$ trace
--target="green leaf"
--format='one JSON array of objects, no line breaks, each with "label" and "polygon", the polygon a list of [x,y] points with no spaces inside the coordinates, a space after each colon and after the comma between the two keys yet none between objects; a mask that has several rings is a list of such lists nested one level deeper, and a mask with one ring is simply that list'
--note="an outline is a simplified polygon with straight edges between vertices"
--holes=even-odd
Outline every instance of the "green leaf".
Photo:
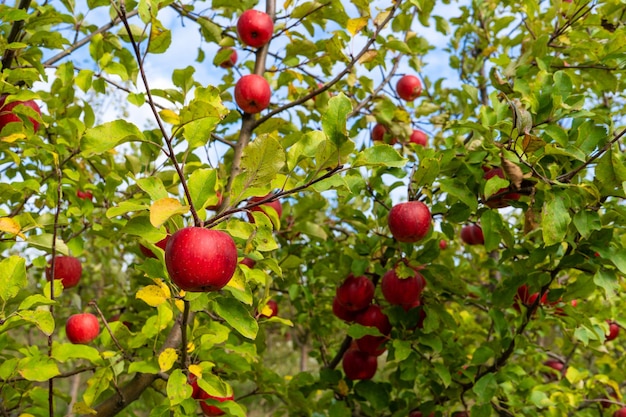
[{"label": "green leaf", "polygon": [[495,353],[490,347],[484,346],[480,346],[473,352],[471,364],[480,365],[485,363],[490,359],[495,357]]},{"label": "green leaf", "polygon": [[141,178],[137,180],[137,185],[150,196],[150,199],[154,201],[164,198],[168,197],[168,193],[160,178],[152,176],[152,177]]},{"label": "green leaf", "polygon": [[181,403],[184,399],[190,398],[193,390],[190,384],[187,383],[187,378],[181,369],[175,369],[170,375],[167,384],[167,396],[169,400],[171,405],[176,405]]},{"label": "green leaf", "polygon": [[576,228],[579,232],[585,239],[589,237],[594,230],[600,230],[602,226],[601,221],[599,214],[595,211],[582,210],[575,213],[573,218],[573,222]]},{"label": "green leaf", "polygon": [[355,392],[366,399],[372,406],[375,410],[384,410],[388,409],[390,398],[390,385],[384,383],[376,382],[369,380],[364,380],[359,382],[355,386]]},{"label": "green leaf", "polygon": [[25,259],[14,255],[5,259],[0,262],[0,298],[6,302],[8,300],[15,297],[19,292],[19,291],[27,286],[26,270],[25,265]]},{"label": "green leaf", "polygon": [[593,278],[594,283],[598,286],[604,289],[605,293],[609,296],[613,295],[619,288],[619,281],[615,272],[602,269],[599,269],[596,273]]},{"label": "green leaf", "polygon": [[436,373],[440,379],[443,383],[445,387],[448,387],[452,381],[451,376],[449,370],[444,364],[438,362],[433,364],[433,367]]},{"label": "green leaf", "polygon": [[[39,235],[29,235],[27,241],[30,245],[36,247],[44,249],[51,250],[52,248],[52,241],[53,235],[49,233],[44,233]],[[69,250],[66,244],[59,238],[57,238],[55,246],[56,251],[61,254],[65,255],[69,255]]]},{"label": "green leaf", "polygon": [[63,343],[54,343],[52,351],[52,358],[60,362],[66,362],[71,359],[85,359],[95,364],[103,364],[103,360],[98,350],[91,346],[81,344]]},{"label": "green leaf", "polygon": [[133,141],[145,141],[146,139],[135,125],[120,119],[97,126],[87,130],[81,140],[81,152],[83,156],[88,157],[104,153],[112,149],[116,146],[124,142]]},{"label": "green leaf", "polygon": [[441,189],[443,192],[447,193],[463,202],[471,211],[475,211],[478,206],[478,201],[476,196],[460,179],[456,178],[445,178],[440,181]]},{"label": "green leaf", "polygon": [[215,312],[243,336],[251,340],[255,339],[258,332],[258,323],[250,314],[242,304],[235,299],[222,297],[217,299],[215,302]]},{"label": "green leaf", "polygon": [[216,193],[215,188],[217,180],[217,172],[213,169],[195,169],[188,179],[188,185],[194,207],[199,211],[207,207],[211,202],[215,201]]},{"label": "green leaf", "polygon": [[109,388],[110,382],[113,378],[113,373],[110,367],[104,368],[98,368],[95,373],[87,382],[87,388],[83,394],[83,398],[88,407],[94,404],[101,394]]},{"label": "green leaf", "polygon": [[367,335],[376,336],[383,336],[377,328],[372,326],[364,326],[360,324],[356,323],[349,326],[347,334],[354,339],[358,339],[362,337]]},{"label": "green leaf", "polygon": [[47,357],[39,356],[37,357],[28,357],[20,360],[18,366],[18,373],[24,378],[29,381],[33,381],[42,382],[61,374],[58,367],[54,361]]},{"label": "green leaf", "polygon": [[[51,300],[51,299],[40,294],[36,294],[26,297],[20,304],[17,310],[27,310],[37,306],[44,305],[54,305],[58,302]],[[0,280],[4,280],[1,276],[2,272],[2,265],[0,262]],[[0,288],[2,284],[0,281]]]},{"label": "green leaf", "polygon": [[500,243],[502,234],[502,230],[504,227],[500,214],[494,210],[486,210],[481,217],[481,226],[484,236],[484,245],[486,251],[491,251],[497,249]]},{"label": "green leaf", "polygon": [[50,311],[46,310],[37,310],[33,311],[27,310],[22,310],[16,314],[24,320],[36,325],[46,336],[50,336],[54,332],[55,324],[54,319]]},{"label": "green leaf", "polygon": [[339,148],[340,148],[343,143],[348,140],[348,136],[346,126],[347,115],[352,111],[352,106],[350,101],[342,92],[340,94],[330,99],[328,103],[328,108],[322,117],[322,129],[329,139]]},{"label": "green leaf", "polygon": [[385,144],[382,144],[367,148],[358,154],[352,166],[354,167],[367,166],[382,166],[398,168],[402,168],[406,164],[407,160],[400,155],[392,146]]},{"label": "green leaf", "polygon": [[149,47],[148,48],[148,52],[158,54],[166,52],[169,47],[171,43],[171,31],[163,27],[163,25],[157,20],[153,18],[151,27]]},{"label": "green leaf", "polygon": [[478,402],[483,403],[487,403],[493,398],[497,391],[498,385],[494,373],[488,373],[479,379],[476,383],[472,389],[477,396]]},{"label": "green leaf", "polygon": [[543,237],[546,246],[550,246],[564,241],[567,231],[568,226],[571,220],[568,210],[563,199],[559,196],[552,194],[547,195],[547,200],[542,209],[542,219],[541,221]]}]

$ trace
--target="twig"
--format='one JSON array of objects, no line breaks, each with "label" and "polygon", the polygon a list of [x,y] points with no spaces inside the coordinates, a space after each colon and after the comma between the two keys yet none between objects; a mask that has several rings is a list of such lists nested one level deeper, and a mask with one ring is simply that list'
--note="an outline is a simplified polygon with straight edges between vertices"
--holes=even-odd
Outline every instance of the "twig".
[{"label": "twig", "polygon": [[330,369],[335,369],[339,363],[342,359],[345,353],[349,348],[352,342],[352,337],[350,336],[346,336],[341,345],[339,350],[335,356],[325,367],[325,368]]},{"label": "twig", "polygon": [[103,322],[105,327],[110,335],[113,341],[122,354],[125,359],[129,360],[133,359],[127,355],[125,351],[113,333],[106,318],[105,318],[96,301],[93,300],[88,303],[88,305],[94,308],[97,312]]},{"label": "twig", "polygon": [[[20,20],[14,22],[9,35],[6,41],[7,45],[17,41],[22,32],[25,23],[24,20]],[[2,68],[10,68],[16,53],[16,49],[6,49],[3,56],[2,61]],[[21,10],[27,10],[30,6],[31,0],[20,0],[17,8]]]}]

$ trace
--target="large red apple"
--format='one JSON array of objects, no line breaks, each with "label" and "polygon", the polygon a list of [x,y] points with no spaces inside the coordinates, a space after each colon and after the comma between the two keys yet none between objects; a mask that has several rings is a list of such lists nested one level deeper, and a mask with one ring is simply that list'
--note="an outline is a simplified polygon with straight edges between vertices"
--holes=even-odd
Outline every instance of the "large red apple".
[{"label": "large red apple", "polygon": [[[64,288],[70,288],[76,286],[80,280],[82,272],[82,267],[80,262],[77,258],[70,256],[56,256],[54,263],[54,278],[61,280]],[[46,269],[46,276],[48,280],[52,280],[52,268],[50,264]]]},{"label": "large red apple", "polygon": [[[493,195],[487,199],[485,199],[485,203],[488,207],[493,208],[501,208],[509,206],[511,201],[518,200],[522,196],[518,193],[510,192],[510,188],[502,188]],[[485,172],[483,177],[486,181],[496,176],[505,179],[505,176],[501,167],[497,167],[489,170]]]},{"label": "large red apple", "polygon": [[[14,122],[21,122],[22,120],[16,113],[13,109],[19,105],[22,105],[30,108],[34,110],[41,116],[41,111],[39,107],[36,102],[32,100],[22,101],[16,101],[6,104],[4,104],[8,96],[5,95],[0,97],[0,131],[8,124]],[[39,122],[29,116],[29,121],[33,124],[33,129],[36,133],[39,127]]]},{"label": "large red apple", "polygon": [[[157,258],[156,254],[154,252],[143,245],[142,246],[141,243],[139,248],[141,252],[145,257],[152,258]],[[168,235],[163,239],[157,242],[155,245],[156,246],[164,250],[165,250],[167,242],[168,242],[170,236]]]},{"label": "large red apple", "polygon": [[[282,211],[283,213],[282,206],[280,200],[276,200],[260,205],[254,207],[250,209],[250,212],[265,212],[266,208],[269,207],[273,208],[276,212],[279,219],[282,217]],[[249,199],[249,203],[255,203],[263,200],[271,196],[268,193],[266,196],[260,197],[253,197]],[[254,217],[249,213],[247,213],[249,222],[254,222]]]},{"label": "large red apple", "polygon": [[[389,335],[391,331],[391,325],[387,316],[383,312],[379,305],[371,305],[365,310],[358,314],[355,321],[359,324],[370,327],[375,327],[384,335]],[[381,355],[386,350],[382,346],[388,339],[384,336],[375,336],[367,335],[360,338],[356,341],[358,348],[362,351],[372,355]]]},{"label": "large red apple", "polygon": [[252,47],[258,48],[263,46],[269,42],[272,36],[274,27],[271,17],[266,13],[254,9],[250,9],[242,13],[237,23],[237,32],[242,42]]},{"label": "large red apple", "polygon": [[256,74],[249,74],[240,78],[235,85],[235,99],[237,104],[244,112],[253,114],[258,113],[265,109],[269,106],[271,95],[271,90],[269,84],[265,78]]},{"label": "large red apple", "polygon": [[[200,404],[205,416],[220,416],[226,414],[219,407],[207,404],[205,401],[200,401]],[[197,399],[203,400],[210,399],[216,400],[222,402],[228,401],[234,399],[233,395],[226,397],[220,397],[212,396],[200,388],[197,395]]]},{"label": "large red apple", "polygon": [[618,336],[620,329],[619,325],[616,322],[612,321],[607,321],[609,324],[609,332],[606,336],[605,339],[606,341],[610,341],[614,340]]},{"label": "large red apple", "polygon": [[230,47],[223,47],[218,50],[218,56],[224,55],[224,59],[219,61],[218,65],[223,68],[231,68],[236,64],[238,56],[236,50]]},{"label": "large red apple", "polygon": [[333,300],[332,309],[334,315],[340,319],[350,323],[355,320],[358,313],[358,311],[351,311],[342,306],[339,302],[336,295]]},{"label": "large red apple", "polygon": [[346,351],[343,357],[342,364],[346,377],[352,380],[369,380],[375,375],[377,368],[377,357],[361,351],[353,348]]},{"label": "large red apple", "polygon": [[363,310],[368,307],[373,299],[375,288],[373,282],[365,276],[360,276],[356,277],[351,273],[336,290],[336,296],[338,303],[348,311],[358,311]]},{"label": "large red apple", "polygon": [[461,231],[461,238],[466,244],[471,245],[477,245],[484,244],[484,236],[482,230],[479,225],[471,224],[463,227]]},{"label": "large red apple", "polygon": [[100,328],[98,320],[95,315],[88,313],[84,313],[80,314],[76,314],[69,317],[66,323],[66,334],[71,343],[76,344],[85,344],[90,342],[98,336]]},{"label": "large red apple", "polygon": [[428,139],[426,133],[420,130],[414,129],[410,137],[410,142],[415,144],[420,145],[425,147],[427,145],[427,141]]},{"label": "large red apple", "polygon": [[410,201],[408,202],[400,203],[392,207],[388,216],[388,226],[394,238],[401,242],[415,243],[425,237],[430,229],[431,223],[431,215],[430,211],[426,205],[418,201]]},{"label": "large red apple", "polygon": [[624,407],[620,409],[615,411],[613,415],[613,417],[626,417],[626,407]]},{"label": "large red apple", "polygon": [[422,89],[422,85],[420,81],[416,76],[410,75],[406,75],[401,77],[396,86],[396,90],[399,96],[403,99],[407,101],[412,101],[419,97],[421,93]]},{"label": "large red apple", "polygon": [[176,232],[169,238],[165,250],[165,261],[168,272],[173,282],[185,291],[197,292],[214,291],[221,289],[230,281],[237,267],[237,249],[231,236],[222,231],[207,229],[199,227],[187,227]]},{"label": "large red apple", "polygon": [[416,270],[412,276],[405,278],[400,278],[393,268],[383,276],[381,283],[381,287],[383,295],[390,304],[399,305],[409,308],[419,302],[420,296],[426,284],[424,277]]}]

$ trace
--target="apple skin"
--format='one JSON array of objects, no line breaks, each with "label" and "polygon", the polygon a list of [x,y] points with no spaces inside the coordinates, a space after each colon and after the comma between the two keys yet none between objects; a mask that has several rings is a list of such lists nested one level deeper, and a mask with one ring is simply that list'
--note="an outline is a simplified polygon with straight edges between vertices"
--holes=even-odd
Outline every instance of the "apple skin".
[{"label": "apple skin", "polygon": [[[14,122],[21,122],[22,120],[18,115],[13,112],[13,109],[20,104],[31,108],[41,115],[41,111],[39,107],[36,102],[32,100],[22,101],[15,101],[5,105],[6,97],[8,96],[4,95],[0,97],[0,131],[8,124]],[[39,127],[39,122],[29,117],[29,119],[33,126],[33,130],[36,132]]]},{"label": "apple skin", "polygon": [[336,295],[333,300],[332,309],[333,313],[336,317],[349,323],[354,322],[359,311],[351,311],[342,306],[338,300]]},{"label": "apple skin", "polygon": [[373,282],[365,276],[360,276],[356,277],[351,273],[336,290],[336,298],[339,304],[348,311],[354,312],[363,310],[367,308],[373,300],[375,289]]},{"label": "apple skin", "polygon": [[471,224],[463,227],[461,231],[461,238],[463,242],[469,245],[484,245],[484,236],[482,230],[479,225]]},{"label": "apple skin", "polygon": [[225,48],[220,48],[220,50],[218,50],[218,54],[223,51],[228,50],[230,51],[230,55],[223,61],[218,64],[222,68],[232,68],[237,62],[238,56],[236,50],[230,47],[223,47]]},{"label": "apple skin", "polygon": [[612,321],[607,321],[609,324],[609,333],[606,335],[605,340],[607,341],[611,341],[617,338],[618,334],[619,334],[620,328],[618,324],[616,322]]},{"label": "apple skin", "polygon": [[353,348],[345,352],[342,362],[342,366],[347,378],[354,380],[369,380],[375,375],[377,368],[377,357]]},{"label": "apple skin", "polygon": [[271,313],[272,314],[268,315],[261,313],[260,315],[263,317],[270,318],[278,315],[278,311],[279,311],[277,302],[274,300],[270,300],[267,302],[267,306],[271,309]]},{"label": "apple skin", "polygon": [[[389,132],[387,127],[383,124],[377,123],[372,130],[372,140],[376,142],[385,142],[384,139],[385,135]],[[397,138],[394,137],[389,139],[389,144],[393,145],[397,143],[398,142]]]},{"label": "apple skin", "polygon": [[[202,409],[205,416],[220,416],[226,414],[220,408],[212,405],[207,404],[205,401],[201,401],[200,404]],[[235,398],[232,395],[227,397],[216,397],[209,394],[200,388],[199,387],[199,391],[197,399],[204,400],[209,399],[213,399],[222,402],[232,400]]]},{"label": "apple skin", "polygon": [[413,276],[403,279],[398,276],[395,269],[392,269],[383,276],[381,283],[381,287],[383,295],[390,304],[397,305],[410,308],[414,306],[417,301],[419,303],[421,294],[426,284],[424,277],[419,272],[415,271]]},{"label": "apple skin", "polygon": [[[150,258],[157,258],[156,254],[155,254],[149,249],[143,245],[142,246],[141,243],[139,248],[141,252],[145,257]],[[168,242],[170,236],[168,235],[163,239],[157,242],[155,245],[156,246],[164,250],[165,250],[167,242]]]},{"label": "apple skin", "polygon": [[256,48],[260,48],[269,42],[273,34],[274,26],[272,19],[268,14],[254,9],[250,9],[243,12],[237,23],[237,32],[242,42],[249,46]]},{"label": "apple skin", "polygon": [[92,192],[89,191],[77,190],[76,194],[78,198],[85,200],[91,200],[93,199],[93,195]]},{"label": "apple skin", "polygon": [[98,336],[100,329],[98,320],[96,316],[90,313],[83,313],[79,314],[76,314],[69,317],[66,323],[66,334],[71,343],[76,344],[86,344],[92,341]]},{"label": "apple skin", "polygon": [[[412,411],[409,415],[409,417],[423,417],[423,413],[421,411],[415,410],[417,411]],[[428,417],[434,417],[435,415],[435,413],[433,412],[429,414]]]},{"label": "apple skin", "polygon": [[[71,288],[76,286],[80,280],[82,272],[82,267],[80,262],[77,258],[70,256],[56,256],[54,261],[55,267],[55,279],[61,279],[64,288]],[[46,276],[49,282],[52,277],[52,269],[50,264],[46,269]]]},{"label": "apple skin", "polygon": [[[555,359],[549,359],[543,363],[543,365],[551,368],[557,371],[562,375],[566,372],[566,367],[564,363],[559,360]],[[549,379],[554,379],[554,375],[550,374],[548,376]]]},{"label": "apple skin", "polygon": [[615,411],[613,415],[613,417],[626,417],[626,407],[624,407],[620,409]]},{"label": "apple skin", "polygon": [[[492,195],[489,199],[485,199],[485,203],[488,207],[493,208],[501,208],[510,206],[510,202],[514,200],[516,201],[520,199],[521,195],[519,193],[511,192],[507,192],[511,189],[510,188],[501,188],[496,194]],[[505,176],[501,167],[497,167],[491,169],[484,173],[483,179],[488,180],[496,176],[497,176],[505,180]]]},{"label": "apple skin", "polygon": [[255,114],[260,112],[269,106],[271,95],[271,90],[269,84],[265,78],[256,74],[248,74],[240,78],[235,85],[235,100],[238,106],[246,113]]},{"label": "apple skin", "polygon": [[[250,212],[258,211],[256,212],[264,212],[263,207],[272,207],[276,212],[279,219],[282,217],[282,211],[283,213],[282,206],[280,200],[276,200],[251,208]],[[268,194],[262,197],[253,197],[249,199],[249,203],[255,203],[265,199],[271,196],[271,194]],[[249,213],[247,213],[248,219],[251,223],[254,223],[254,217]]]},{"label": "apple skin", "polygon": [[414,243],[425,237],[429,231],[431,226],[431,215],[430,211],[426,205],[418,201],[411,201],[400,203],[392,207],[388,216],[388,226],[394,238],[400,242],[410,243]]},{"label": "apple skin", "polygon": [[249,268],[252,269],[256,265],[256,261],[250,258],[246,257],[239,262],[239,264],[245,265]]},{"label": "apple skin", "polygon": [[207,229],[198,227],[186,227],[176,232],[169,238],[165,250],[165,261],[168,272],[173,282],[185,291],[196,292],[216,291],[222,288],[230,281],[237,267],[237,249],[232,237],[223,231]]},{"label": "apple skin", "polygon": [[359,324],[370,327],[376,327],[384,336],[375,336],[367,335],[360,338],[356,341],[358,348],[362,351],[372,355],[379,356],[386,350],[382,345],[386,342],[387,338],[385,336],[390,334],[392,328],[388,318],[382,311],[379,305],[370,305],[367,309],[358,314],[355,321]]},{"label": "apple skin", "polygon": [[448,244],[446,240],[442,239],[441,241],[440,239],[439,246],[440,250],[445,250],[447,248]]},{"label": "apple skin", "polygon": [[414,129],[410,137],[409,141],[412,143],[426,147],[428,139],[427,136],[424,132],[420,130]]},{"label": "apple skin", "polygon": [[406,75],[401,77],[396,86],[396,91],[399,96],[406,101],[412,101],[419,97],[422,91],[422,85],[420,81],[416,76],[410,75]]}]

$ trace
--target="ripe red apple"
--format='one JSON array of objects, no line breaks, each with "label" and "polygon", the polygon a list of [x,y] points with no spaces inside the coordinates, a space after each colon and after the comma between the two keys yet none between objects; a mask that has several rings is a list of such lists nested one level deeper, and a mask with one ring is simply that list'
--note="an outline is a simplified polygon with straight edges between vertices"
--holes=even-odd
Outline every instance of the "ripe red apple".
[{"label": "ripe red apple", "polygon": [[618,336],[620,329],[619,325],[616,322],[608,320],[607,321],[609,324],[609,332],[606,336],[605,339],[606,341],[610,341],[614,340]]},{"label": "ripe red apple", "polygon": [[378,356],[384,353],[385,349],[382,345],[386,342],[387,338],[385,336],[390,334],[391,330],[391,325],[387,316],[383,312],[379,305],[370,305],[367,309],[358,314],[355,321],[359,324],[370,327],[376,327],[384,336],[373,336],[367,335],[362,337],[357,340],[357,345],[360,350],[369,354]]},{"label": "ripe red apple", "polygon": [[89,191],[77,190],[76,194],[78,198],[85,200],[86,199],[91,200],[93,199],[93,195],[92,192]]},{"label": "ripe red apple", "polygon": [[613,417],[626,417],[626,407],[624,407],[620,409],[615,411],[613,415]]},{"label": "ripe red apple", "polygon": [[[140,244],[140,250],[142,254],[146,257],[151,258],[157,258],[156,254],[149,249],[143,245]],[[170,236],[168,235],[163,239],[157,242],[155,245],[156,246],[164,250],[165,250],[167,242],[168,242]]]},{"label": "ripe red apple", "polygon": [[461,238],[466,244],[471,245],[480,245],[484,244],[484,236],[482,230],[478,225],[474,224],[470,224],[463,227],[461,231]]},{"label": "ripe red apple", "polygon": [[[267,207],[273,208],[276,212],[279,219],[282,217],[282,205],[279,199],[274,201],[270,202],[251,208],[250,212],[258,211],[256,212],[264,212]],[[249,199],[249,203],[255,203],[270,197],[271,194],[267,194],[266,196],[260,197],[253,197]],[[254,218],[251,213],[247,213],[248,219],[251,223],[254,223]]]},{"label": "ripe red apple", "polygon": [[[200,404],[205,416],[220,416],[226,413],[218,407],[208,404],[204,401],[200,401]],[[199,393],[197,398],[201,400],[212,399],[223,402],[235,399],[233,395],[226,397],[219,397],[213,396],[209,394],[200,388],[199,389]]]},{"label": "ripe red apple", "polygon": [[[82,272],[82,267],[80,262],[77,258],[70,256],[56,256],[54,263],[54,277],[61,280],[64,288],[71,288],[77,285],[80,280]],[[49,282],[52,278],[52,268],[49,264],[46,269],[46,276]]]},{"label": "ripe red apple", "polygon": [[388,226],[394,238],[401,242],[415,243],[425,237],[431,226],[431,215],[430,211],[426,205],[418,201],[411,201],[400,203],[392,207],[388,216]]},{"label": "ripe red apple", "polygon": [[439,242],[439,246],[440,250],[445,250],[447,247],[447,241],[443,239],[442,238]]},{"label": "ripe red apple", "polygon": [[377,357],[361,351],[353,348],[346,351],[343,357],[342,364],[346,377],[352,380],[369,380],[375,375],[377,368]]},{"label": "ripe red apple", "polygon": [[410,137],[410,142],[416,144],[423,146],[427,146],[427,141],[428,139],[426,133],[420,130],[414,129]]},{"label": "ripe red apple", "polygon": [[268,318],[270,318],[276,316],[277,316],[278,312],[279,311],[277,302],[274,300],[270,300],[267,302],[267,306],[271,309],[271,313],[269,315],[262,313],[261,312],[261,316]]},{"label": "ripe red apple", "polygon": [[[389,133],[389,132],[388,128],[384,125],[379,123],[377,123],[372,130],[372,140],[378,142],[384,142],[384,138],[387,133]],[[388,143],[392,145],[396,144],[398,142],[397,138],[394,137],[389,139]]]},{"label": "ripe red apple", "polygon": [[336,290],[336,298],[339,304],[347,310],[350,311],[358,311],[363,310],[368,307],[373,299],[375,288],[373,282],[365,276],[360,276],[356,277],[351,273]]},{"label": "ripe red apple", "polygon": [[[559,372],[561,375],[565,373],[566,369],[566,368],[565,364],[561,361],[556,359],[549,359],[542,364],[546,366],[547,366]],[[554,376],[553,375],[549,375],[549,378]]]},{"label": "ripe red apple", "polygon": [[85,344],[90,342],[98,336],[99,332],[99,323],[97,318],[95,315],[88,313],[83,313],[81,314],[76,314],[69,317],[66,323],[66,334],[71,343],[76,344]]},{"label": "ripe red apple", "polygon": [[235,99],[237,104],[244,112],[252,114],[258,113],[265,109],[269,106],[271,95],[271,90],[269,84],[265,78],[256,74],[249,74],[240,78],[235,85]]},{"label": "ripe red apple", "polygon": [[199,227],[186,227],[176,232],[169,238],[165,250],[165,261],[168,272],[173,282],[185,291],[198,292],[215,291],[221,289],[230,281],[237,267],[237,249],[231,236],[222,231],[207,229]]},{"label": "ripe red apple", "polygon": [[[518,193],[510,192],[510,188],[502,188],[495,194],[484,201],[486,205],[491,208],[500,208],[510,206],[510,202],[514,200],[518,200],[522,196]],[[502,169],[503,168],[497,167],[489,170],[485,172],[483,178],[487,180],[497,176],[503,179],[506,179]]]},{"label": "ripe red apple", "polygon": [[239,262],[239,264],[245,265],[249,268],[252,269],[256,265],[256,261],[250,258],[246,257]]},{"label": "ripe red apple", "polygon": [[[19,105],[23,105],[30,108],[34,110],[41,116],[41,111],[39,107],[36,102],[32,100],[22,101],[16,101],[6,104],[4,104],[8,96],[4,95],[0,97],[0,131],[8,124],[14,122],[20,122],[23,120],[15,113],[14,108]],[[39,127],[39,122],[29,116],[28,120],[29,119],[33,126],[33,130],[36,132]]]},{"label": "ripe red apple", "polygon": [[417,301],[419,303],[421,294],[426,284],[424,277],[419,272],[415,271],[413,275],[407,278],[400,278],[393,268],[383,276],[381,283],[381,287],[383,295],[390,304],[399,305],[406,307],[414,306]]},{"label": "ripe red apple", "polygon": [[[423,417],[423,413],[421,411],[417,410],[413,411],[409,414],[409,417]],[[429,414],[428,417],[434,417],[435,415],[435,413],[433,412]]]},{"label": "ripe red apple", "polygon": [[272,37],[274,26],[272,19],[268,14],[257,10],[251,9],[243,12],[237,23],[237,32],[242,42],[252,47],[259,48],[268,43]]},{"label": "ripe red apple", "polygon": [[358,313],[358,311],[351,311],[342,306],[339,302],[336,295],[333,300],[332,309],[334,315],[340,319],[350,323],[355,320]]},{"label": "ripe red apple", "polygon": [[416,76],[410,75],[406,75],[401,77],[396,86],[396,90],[398,95],[403,99],[407,101],[412,101],[419,97],[421,93],[422,89],[422,85],[420,81]]},{"label": "ripe red apple", "polygon": [[236,50],[230,47],[223,47],[218,50],[218,55],[226,54],[226,58],[217,64],[223,68],[232,68],[236,64],[238,57]]}]

